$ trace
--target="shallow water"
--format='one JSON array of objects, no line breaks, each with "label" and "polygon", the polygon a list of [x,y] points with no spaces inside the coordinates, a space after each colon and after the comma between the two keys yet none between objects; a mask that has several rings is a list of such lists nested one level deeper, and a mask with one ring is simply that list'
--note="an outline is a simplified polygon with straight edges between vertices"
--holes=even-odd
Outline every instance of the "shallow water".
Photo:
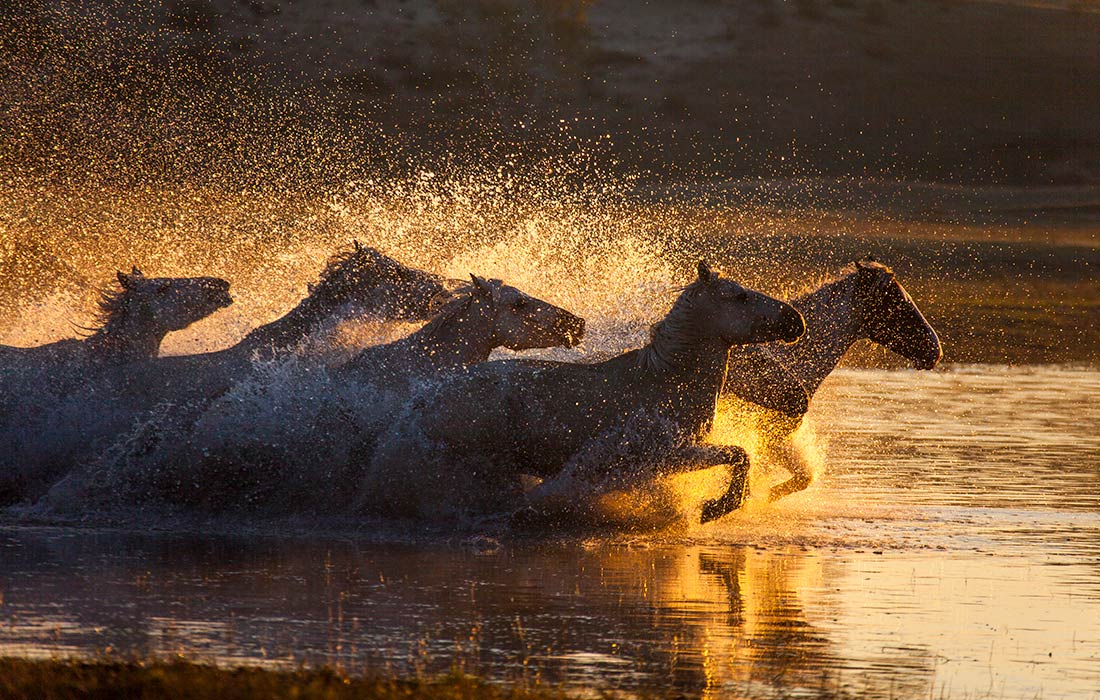
[{"label": "shallow water", "polygon": [[1100,698],[1100,403],[1100,372],[1091,369],[980,367],[931,372],[839,370],[822,387],[811,415],[825,470],[810,491],[770,506],[755,502],[720,523],[646,536],[613,534],[500,541],[488,538],[340,533],[286,535],[283,527],[232,536],[8,526],[0,531],[0,654],[182,653],[226,663],[336,663],[351,669],[439,672],[456,665],[494,679],[542,681],[599,689],[672,688],[695,697],[827,696],[892,697]]}]

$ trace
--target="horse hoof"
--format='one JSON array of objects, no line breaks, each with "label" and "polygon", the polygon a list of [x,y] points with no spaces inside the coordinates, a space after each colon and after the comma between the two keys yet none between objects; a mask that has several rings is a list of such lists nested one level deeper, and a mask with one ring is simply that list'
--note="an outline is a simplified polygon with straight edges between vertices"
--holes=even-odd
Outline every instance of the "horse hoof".
[{"label": "horse hoof", "polygon": [[740,508],[743,501],[743,494],[740,493],[735,495],[731,494],[727,494],[715,499],[711,499],[704,502],[701,514],[700,523],[705,524],[718,519]]}]

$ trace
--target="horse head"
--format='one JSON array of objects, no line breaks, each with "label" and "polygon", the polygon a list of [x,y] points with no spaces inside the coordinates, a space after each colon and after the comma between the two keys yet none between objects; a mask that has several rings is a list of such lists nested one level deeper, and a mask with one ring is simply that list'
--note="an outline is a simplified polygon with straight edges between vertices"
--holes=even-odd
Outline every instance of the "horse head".
[{"label": "horse head", "polygon": [[585,323],[583,319],[561,308],[527,294],[496,279],[487,280],[471,274],[473,297],[477,303],[486,305],[491,311],[494,337],[498,344],[513,350],[520,350],[558,346],[563,347],[575,347],[584,335]]},{"label": "horse head", "polygon": [[697,323],[707,326],[700,331],[719,338],[729,345],[753,344],[774,341],[795,342],[805,331],[805,323],[800,313],[790,305],[760,292],[747,288],[712,271],[705,261],[700,261],[697,268],[698,278],[687,290],[693,297],[693,305],[704,312],[696,315]]},{"label": "horse head", "polygon": [[369,313],[389,320],[404,321],[421,321],[430,319],[444,305],[453,299],[453,292],[462,282],[445,279],[437,275],[404,265],[377,249],[354,241],[352,249],[334,256],[311,293],[327,300],[334,306],[350,303]]},{"label": "horse head", "polygon": [[164,278],[148,278],[135,266],[130,273],[117,272],[116,277],[120,287],[120,291],[105,293],[101,305],[101,312],[106,323],[125,315],[133,321],[143,322],[156,326],[157,330],[165,332],[181,330],[219,310],[232,304],[233,300],[229,293],[230,282],[214,277]]},{"label": "horse head", "polygon": [[936,333],[908,294],[900,284],[890,268],[868,256],[855,263],[856,271],[855,305],[862,331],[868,339],[883,346],[913,362],[918,369],[933,369],[942,357],[942,348]]}]

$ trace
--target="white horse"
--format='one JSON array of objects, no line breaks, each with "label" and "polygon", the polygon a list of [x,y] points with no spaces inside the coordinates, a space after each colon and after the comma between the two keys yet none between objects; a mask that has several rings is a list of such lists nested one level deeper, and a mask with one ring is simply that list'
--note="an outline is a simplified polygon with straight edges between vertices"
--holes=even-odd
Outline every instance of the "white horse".
[{"label": "white horse", "polygon": [[806,334],[797,344],[742,347],[731,350],[723,396],[744,400],[777,413],[766,417],[763,428],[765,456],[787,468],[792,477],[770,490],[769,499],[774,500],[809,487],[813,472],[801,454],[794,450],[791,435],[800,425],[813,395],[855,342],[866,339],[886,347],[913,362],[918,369],[933,369],[943,356],[938,336],[889,268],[868,257],[855,263],[852,270],[812,292],[790,302],[806,320]]},{"label": "white horse", "polygon": [[135,267],[130,274],[117,272],[118,288],[102,292],[99,308],[100,325],[84,339],[69,339],[31,348],[0,346],[0,503],[16,500],[28,492],[44,489],[39,474],[48,481],[51,476],[34,468],[34,446],[59,437],[50,427],[58,402],[79,387],[96,385],[108,373],[137,361],[155,357],[167,333],[180,330],[232,303],[227,281],[211,277],[183,278],[147,278]]},{"label": "white horse", "polygon": [[486,362],[412,398],[404,412],[381,437],[363,481],[363,508],[424,516],[442,500],[461,510],[513,510],[524,501],[518,484],[524,473],[551,480],[578,459],[610,442],[621,443],[672,472],[727,464],[731,474],[726,494],[704,505],[703,521],[716,518],[740,506],[748,464],[743,449],[701,444],[715,416],[716,399],[724,381],[729,348],[735,344],[797,339],[805,329],[801,316],[789,305],[720,277],[700,262],[697,280],[685,288],[664,320],[655,325],[648,345],[598,364]]},{"label": "white horse", "polygon": [[388,344],[364,348],[335,371],[338,378],[389,386],[408,383],[423,377],[442,374],[485,361],[496,347],[505,347],[515,351],[547,347],[572,347],[579,343],[584,333],[584,320],[563,309],[531,296],[497,279],[489,280],[471,274],[472,284],[418,331]]},{"label": "white horse", "polygon": [[162,341],[169,332],[181,330],[231,304],[233,300],[229,294],[230,282],[214,277],[148,278],[135,266],[130,274],[116,272],[118,288],[101,291],[97,327],[85,329],[90,333],[85,337],[61,340],[41,346],[27,347],[0,346],[0,366],[18,370],[40,365],[53,372],[75,363],[95,365],[119,365],[156,356]]}]

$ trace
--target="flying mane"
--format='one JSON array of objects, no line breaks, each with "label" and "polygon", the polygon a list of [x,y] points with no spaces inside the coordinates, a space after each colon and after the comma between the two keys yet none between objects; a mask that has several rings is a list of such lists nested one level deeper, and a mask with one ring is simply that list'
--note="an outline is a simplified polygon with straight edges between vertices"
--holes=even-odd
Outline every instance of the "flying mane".
[{"label": "flying mane", "polygon": [[405,268],[401,263],[373,248],[356,244],[353,248],[337,252],[330,257],[317,282],[309,286],[309,292],[323,302],[341,302],[357,290],[364,275],[368,274],[380,281],[393,282],[400,280],[402,272]]},{"label": "flying mane", "polygon": [[352,248],[335,253],[328,260],[316,283],[308,285],[308,295],[284,316],[251,330],[232,350],[245,358],[261,347],[289,345],[299,340],[330,315],[333,310],[353,298],[360,289],[365,277],[369,277],[390,280],[398,276],[393,272],[399,264],[376,251],[357,244]]},{"label": "flying mane", "polygon": [[823,295],[823,290],[828,290],[828,294],[835,295],[843,289],[837,284],[847,281],[861,269],[872,269],[881,274],[894,276],[893,269],[868,257],[859,261],[850,263],[841,268],[839,272],[829,277],[819,281],[817,285],[811,287],[792,299],[792,304],[806,301],[813,297],[827,298]]},{"label": "flying mane", "polygon": [[328,260],[316,283],[308,286],[309,293],[321,300],[328,301],[343,299],[353,292],[359,279],[369,270],[378,269],[381,274],[392,275],[392,270],[395,266],[393,262],[367,248],[354,248],[336,252]]},{"label": "flying mane", "polygon": [[127,312],[132,296],[132,291],[117,284],[112,287],[104,288],[99,291],[99,297],[94,315],[94,326],[76,326],[79,330],[84,331],[86,339],[106,336],[113,332],[116,326],[122,322]]}]

